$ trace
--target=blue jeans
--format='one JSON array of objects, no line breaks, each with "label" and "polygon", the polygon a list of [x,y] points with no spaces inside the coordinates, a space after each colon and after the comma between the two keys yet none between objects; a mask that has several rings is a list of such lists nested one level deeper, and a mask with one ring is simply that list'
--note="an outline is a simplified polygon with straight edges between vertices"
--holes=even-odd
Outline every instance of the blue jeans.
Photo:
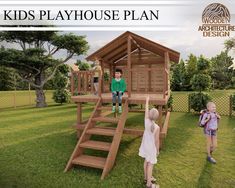
[{"label": "blue jeans", "polygon": [[117,92],[112,92],[112,102],[114,107],[116,104],[116,99],[118,96],[118,100],[119,106],[122,102],[122,98],[123,92],[119,91],[115,91]]}]

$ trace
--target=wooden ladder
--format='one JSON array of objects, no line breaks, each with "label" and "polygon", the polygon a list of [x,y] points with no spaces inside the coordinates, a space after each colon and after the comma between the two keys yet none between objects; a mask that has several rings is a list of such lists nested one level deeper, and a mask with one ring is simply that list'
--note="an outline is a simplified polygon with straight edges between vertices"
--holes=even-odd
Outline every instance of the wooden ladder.
[{"label": "wooden ladder", "polygon": [[[101,115],[101,111],[108,108],[103,106],[102,105],[102,100],[100,97],[89,119],[79,140],[77,143],[75,148],[68,162],[64,171],[66,172],[74,165],[78,165],[96,168],[103,169],[101,179],[104,179],[109,172],[112,168],[114,164],[121,139],[128,112],[128,99],[126,99],[123,107],[123,111],[121,115],[117,118],[106,117]],[[108,152],[107,158],[87,155],[83,154],[85,149],[91,149],[104,151]],[[91,135],[96,135],[109,136],[113,137],[112,141],[111,143],[107,142],[91,140]],[[117,123],[116,129],[106,129],[99,126],[95,126],[97,122]]]}]

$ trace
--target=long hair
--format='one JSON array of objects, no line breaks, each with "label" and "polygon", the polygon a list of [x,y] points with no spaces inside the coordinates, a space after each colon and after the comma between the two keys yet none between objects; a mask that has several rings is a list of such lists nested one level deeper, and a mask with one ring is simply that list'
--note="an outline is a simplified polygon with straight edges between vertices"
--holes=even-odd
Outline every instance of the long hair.
[{"label": "long hair", "polygon": [[152,122],[151,128],[151,132],[154,132],[155,127],[154,122],[155,121],[158,119],[159,115],[159,113],[157,109],[155,108],[151,108],[153,109],[149,110],[149,118]]}]

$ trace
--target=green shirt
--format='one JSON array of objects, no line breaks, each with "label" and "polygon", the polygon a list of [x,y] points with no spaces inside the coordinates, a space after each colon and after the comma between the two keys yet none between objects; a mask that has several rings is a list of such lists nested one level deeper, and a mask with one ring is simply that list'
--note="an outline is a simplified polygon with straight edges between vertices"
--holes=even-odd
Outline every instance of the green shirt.
[{"label": "green shirt", "polygon": [[124,79],[121,78],[120,81],[117,81],[114,77],[112,80],[111,86],[111,90],[112,92],[116,91],[120,91],[125,92],[126,88],[126,84]]}]

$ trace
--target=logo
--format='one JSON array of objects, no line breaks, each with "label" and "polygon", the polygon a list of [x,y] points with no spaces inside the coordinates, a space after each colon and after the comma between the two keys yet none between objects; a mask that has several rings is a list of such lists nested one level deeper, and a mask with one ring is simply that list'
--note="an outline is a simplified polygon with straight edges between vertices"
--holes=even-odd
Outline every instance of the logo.
[{"label": "logo", "polygon": [[230,13],[227,7],[222,4],[218,3],[211,3],[213,4],[209,4],[204,10],[202,14],[202,24],[203,25],[199,26],[198,31],[201,31],[204,38],[205,37],[229,37],[231,31],[235,31],[235,26],[233,26],[230,24],[231,18]]}]

